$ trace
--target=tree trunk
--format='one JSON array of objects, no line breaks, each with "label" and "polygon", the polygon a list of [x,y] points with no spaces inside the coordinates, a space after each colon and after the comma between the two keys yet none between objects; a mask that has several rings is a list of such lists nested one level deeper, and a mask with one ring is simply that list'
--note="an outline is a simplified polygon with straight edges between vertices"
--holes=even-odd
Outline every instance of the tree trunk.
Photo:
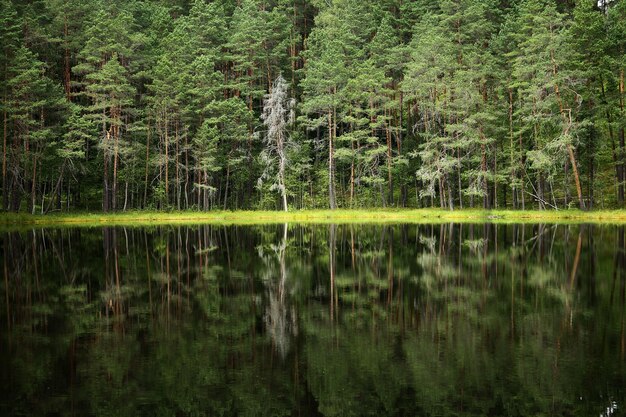
[{"label": "tree trunk", "polygon": [[497,210],[498,209],[497,194],[498,189],[497,172],[498,162],[497,158],[498,152],[497,144],[494,144],[493,161],[493,196],[492,200],[491,205],[492,208]]},{"label": "tree trunk", "polygon": [[387,145],[387,168],[388,186],[389,200],[389,204],[393,206],[394,202],[393,182],[392,169],[392,147],[391,134],[388,123],[385,121],[385,130]]},{"label": "tree trunk", "polygon": [[37,159],[35,156],[33,160],[32,184],[31,185],[31,197],[30,212],[31,214],[35,214],[36,197],[36,183],[37,163]]},{"label": "tree trunk", "polygon": [[224,210],[226,210],[227,206],[227,200],[229,188],[230,167],[230,164],[228,164],[227,167],[226,180],[223,205]]},{"label": "tree trunk", "polygon": [[184,185],[185,203],[185,209],[189,209],[189,157],[188,134],[188,130],[185,133],[185,181]]},{"label": "tree trunk", "polygon": [[480,128],[481,148],[481,164],[483,195],[483,209],[489,209],[489,193],[487,179],[487,161],[485,140],[484,136],[482,132],[482,127]]},{"label": "tree trunk", "polygon": [[461,167],[461,162],[460,149],[461,148],[457,147],[457,176],[458,188],[459,208],[463,210],[463,203],[462,188]]},{"label": "tree trunk", "polygon": [[7,175],[7,148],[8,126],[8,120],[6,108],[3,112],[3,148],[2,167],[2,171],[3,205],[3,209],[6,210],[8,209],[8,198]]},{"label": "tree trunk", "polygon": [[114,212],[117,208],[117,182],[118,160],[118,153],[119,135],[118,126],[112,126],[111,128],[113,132],[114,142],[113,168],[113,180],[111,200],[111,207]]},{"label": "tree trunk", "polygon": [[[579,208],[584,211],[585,208],[584,200],[583,198],[582,191],[578,169],[574,152],[574,150],[571,144],[568,144],[567,147],[568,154],[574,176],[575,184],[578,198],[579,202]],[[564,118],[566,118],[566,127],[563,133],[568,134],[572,123],[571,118],[571,113],[569,113],[569,116],[565,116],[564,111],[563,113],[562,105],[559,98],[559,102],[561,106],[561,110]],[[556,88],[558,95],[558,85]]]},{"label": "tree trunk", "polygon": [[447,187],[448,196],[449,206],[450,211],[454,211],[454,206],[452,189],[451,185]]},{"label": "tree trunk", "polygon": [[204,184],[203,179],[204,172],[199,170],[196,170],[195,177],[196,177],[196,181],[198,185],[195,192],[197,207],[198,205],[198,211],[200,211],[204,208],[203,204],[204,200],[202,198],[202,187],[199,185]]},{"label": "tree trunk", "polygon": [[592,126],[591,128],[589,140],[588,145],[588,153],[589,157],[588,166],[588,182],[587,186],[588,202],[588,206],[589,210],[593,210],[594,206],[594,187],[595,155],[595,144],[596,134],[595,127]]},{"label": "tree trunk", "polygon": [[64,87],[67,101],[71,103],[71,76],[70,55],[68,43],[68,37],[69,33],[68,28],[67,14],[64,17],[64,42],[65,46],[64,51]]},{"label": "tree trunk", "polygon": [[61,186],[63,180],[64,172],[65,165],[62,165],[59,174],[59,178],[55,186],[51,191],[51,195],[46,212],[49,212],[55,199],[55,195],[59,195],[59,190]]},{"label": "tree trunk", "polygon": [[128,196],[128,181],[126,181],[125,184],[125,195],[124,202],[123,211],[126,211],[127,210]]},{"label": "tree trunk", "polygon": [[169,204],[169,151],[168,130],[169,126],[167,116],[165,122],[165,144],[164,148],[165,152],[165,205],[168,206]]},{"label": "tree trunk", "polygon": [[[617,196],[618,206],[621,208],[624,204],[624,198],[625,194],[624,189],[624,184],[622,170],[623,165],[618,158],[613,127],[613,121],[608,106],[605,111],[610,139],[611,143],[613,164],[614,164],[617,184]],[[601,77],[600,84],[603,101],[608,103],[604,86],[604,82]]]},{"label": "tree trunk", "polygon": [[521,192],[520,191],[521,198],[522,210],[525,210],[525,192],[526,194],[525,187],[526,189],[524,178],[525,169],[524,166],[525,160],[523,150],[523,138],[521,132],[519,135],[519,139],[520,161],[519,159],[520,165],[520,171],[519,175]]},{"label": "tree trunk", "polygon": [[[573,148],[569,143],[567,147],[570,161],[572,167],[579,203],[580,210],[584,210],[585,208],[577,165]],[[559,85],[555,82],[554,87],[558,102],[561,115],[563,119],[564,125],[563,133],[568,134],[572,124],[571,109],[566,116],[560,93]],[[557,67],[552,54],[553,66],[553,74],[557,75]],[[622,142],[622,151],[624,148]]]},{"label": "tree trunk", "polygon": [[353,154],[351,159],[350,172],[350,207],[352,208],[354,203],[355,181],[355,177],[354,156],[354,142],[351,142],[351,146]]},{"label": "tree trunk", "polygon": [[622,122],[619,131],[619,144],[620,148],[619,155],[619,162],[621,169],[620,190],[621,190],[620,209],[624,204],[624,181],[626,180],[625,169],[626,171],[626,166],[624,166],[624,158],[626,158],[626,147],[624,133],[624,70],[623,67],[620,71],[619,80],[619,101],[620,119]]},{"label": "tree trunk", "polygon": [[537,190],[538,200],[539,210],[545,210],[544,188],[544,179],[543,174],[539,174],[537,184]]},{"label": "tree trunk", "polygon": [[104,157],[103,172],[103,211],[108,213],[110,206],[109,196],[108,167],[108,162],[109,157],[107,147],[108,147],[108,143],[110,139],[110,135],[108,131],[106,131],[106,139],[105,149],[103,153]]},{"label": "tree trunk", "polygon": [[144,191],[144,210],[147,206],[148,181],[149,169],[149,161],[150,143],[151,135],[150,124],[148,120],[147,131],[146,147],[145,162],[145,168]]},{"label": "tree trunk", "polygon": [[45,180],[43,183],[43,187],[41,199],[41,203],[40,214],[44,214],[45,196],[46,190],[46,186],[47,182]]},{"label": "tree trunk", "polygon": [[563,183],[564,193],[564,205],[565,207],[569,207],[570,200],[569,185],[568,186],[569,178],[569,166],[572,162],[566,161],[564,165],[565,165],[564,170],[564,179]]},{"label": "tree trunk", "polygon": [[[513,119],[513,93],[511,88],[508,89],[509,107],[509,125],[510,147],[510,180],[512,184],[516,179],[515,165],[514,156],[514,142]],[[517,187],[514,185],[512,188],[512,198],[513,210],[517,209]]]},{"label": "tree trunk", "polygon": [[333,117],[333,113],[330,109],[328,113],[329,133],[329,151],[328,160],[329,182],[329,205],[331,210],[336,209],[335,186],[334,185],[334,164],[333,135],[335,131],[335,121]]},{"label": "tree trunk", "polygon": [[572,145],[567,146],[570,162],[572,166],[577,193],[579,202],[579,208],[584,211],[585,207],[580,180],[579,174],[576,162],[574,151]]},{"label": "tree trunk", "polygon": [[179,158],[179,148],[178,125],[178,120],[176,120],[175,129],[175,162],[176,194],[176,201],[177,209],[180,210],[181,208],[180,181]]},{"label": "tree trunk", "polygon": [[279,133],[279,137],[277,142],[277,149],[279,157],[279,171],[278,175],[279,179],[279,185],[281,193],[283,209],[287,213],[288,209],[286,194],[287,194],[286,188],[285,177],[286,159],[285,152],[283,144],[284,144],[283,140],[282,133]]},{"label": "tree trunk", "polygon": [[441,178],[439,178],[439,196],[440,208],[443,209],[445,208],[445,201],[444,194],[443,179]]}]

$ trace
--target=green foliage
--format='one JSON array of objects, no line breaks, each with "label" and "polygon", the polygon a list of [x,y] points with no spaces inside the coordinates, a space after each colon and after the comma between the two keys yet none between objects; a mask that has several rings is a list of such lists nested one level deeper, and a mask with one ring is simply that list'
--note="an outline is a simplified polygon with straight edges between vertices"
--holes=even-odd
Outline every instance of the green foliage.
[{"label": "green foliage", "polygon": [[412,1],[384,0],[222,0],[162,1],[44,0],[29,2],[0,0],[0,107],[3,123],[2,203],[5,211],[40,205],[46,210],[160,208],[188,209],[277,207],[268,189],[254,186],[267,167],[261,133],[264,99],[279,74],[285,78],[286,96],[297,103],[290,131],[296,145],[281,186],[293,208],[399,206],[522,208],[568,207],[576,200],[580,206],[622,207],[626,204],[625,129],[626,7],[623,0],[600,3],[593,1],[522,0],[511,2],[468,0]]}]

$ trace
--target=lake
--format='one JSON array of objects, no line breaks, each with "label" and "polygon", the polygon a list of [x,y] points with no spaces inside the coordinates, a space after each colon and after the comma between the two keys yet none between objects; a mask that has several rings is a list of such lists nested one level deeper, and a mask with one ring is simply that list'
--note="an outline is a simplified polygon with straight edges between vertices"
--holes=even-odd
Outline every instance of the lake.
[{"label": "lake", "polygon": [[177,226],[39,229],[0,232],[3,279],[0,315],[0,415],[101,416],[366,416],[618,416],[626,410],[626,231],[625,226],[452,224],[422,225],[289,225],[255,226]]}]

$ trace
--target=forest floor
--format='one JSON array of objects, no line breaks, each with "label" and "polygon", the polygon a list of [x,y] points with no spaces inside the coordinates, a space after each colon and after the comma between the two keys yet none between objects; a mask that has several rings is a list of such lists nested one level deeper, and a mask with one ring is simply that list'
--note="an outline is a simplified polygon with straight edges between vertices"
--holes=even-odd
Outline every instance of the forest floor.
[{"label": "forest floor", "polygon": [[42,215],[0,213],[0,228],[10,228],[31,226],[44,227],[76,226],[92,227],[109,225],[130,226],[149,226],[173,224],[214,224],[227,225],[232,224],[251,225],[285,223],[337,224],[357,223],[472,223],[583,223],[626,224],[626,210],[581,211],[577,210],[543,211],[483,210],[468,209],[451,211],[436,209],[357,209],[353,210],[307,210],[286,212],[278,211],[211,211],[207,212],[189,211],[158,212],[154,211],[135,211],[112,213],[57,213]]}]

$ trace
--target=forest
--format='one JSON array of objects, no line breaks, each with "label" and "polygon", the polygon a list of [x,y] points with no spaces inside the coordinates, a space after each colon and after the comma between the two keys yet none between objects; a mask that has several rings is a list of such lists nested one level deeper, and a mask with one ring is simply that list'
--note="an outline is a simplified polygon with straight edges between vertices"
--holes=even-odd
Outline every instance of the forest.
[{"label": "forest", "polygon": [[507,209],[624,208],[626,175],[625,103],[626,0],[104,0],[0,0],[0,109],[2,113],[2,210],[34,213],[69,211],[295,209],[332,208],[414,207]]}]

